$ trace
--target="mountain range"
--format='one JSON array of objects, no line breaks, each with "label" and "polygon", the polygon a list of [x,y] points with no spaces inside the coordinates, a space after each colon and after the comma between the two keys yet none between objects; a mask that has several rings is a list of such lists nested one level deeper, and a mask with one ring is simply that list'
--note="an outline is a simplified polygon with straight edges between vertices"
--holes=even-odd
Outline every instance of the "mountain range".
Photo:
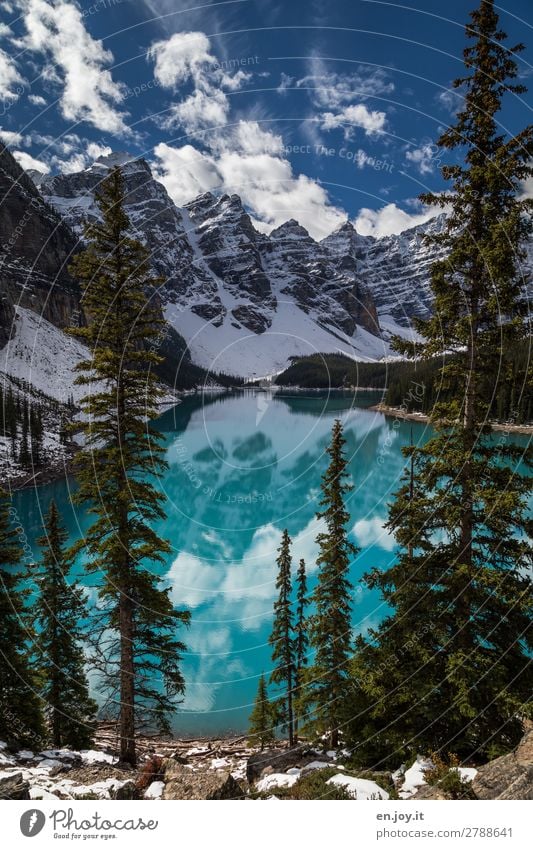
[{"label": "mountain range", "polygon": [[[172,383],[180,366],[199,367],[197,376],[205,380],[205,372],[223,372],[247,378],[271,375],[282,370],[292,356],[320,352],[343,352],[356,359],[373,362],[389,355],[391,334],[411,335],[411,318],[431,314],[430,268],[441,250],[424,238],[443,229],[444,214],[398,235],[378,239],[359,235],[349,221],[318,243],[296,220],[290,220],[266,234],[257,230],[237,194],[217,196],[207,192],[178,209],[146,160],[118,153],[100,159],[81,172],[48,176],[23,171],[5,147],[0,149],[0,286],[0,347],[7,346],[0,368],[8,372],[23,371],[30,363],[36,376],[46,353],[38,339],[26,338],[21,347],[20,333],[39,333],[60,346],[64,328],[73,321],[85,321],[78,288],[68,273],[68,260],[79,247],[86,223],[98,215],[95,197],[99,184],[113,166],[120,165],[125,179],[126,207],[134,234],[149,247],[154,272],[164,280],[156,294],[169,328],[162,347],[168,363],[166,378]],[[65,347],[74,358],[73,342],[65,336]],[[27,362],[13,362],[15,354]],[[33,347],[24,356],[24,344]]]}]

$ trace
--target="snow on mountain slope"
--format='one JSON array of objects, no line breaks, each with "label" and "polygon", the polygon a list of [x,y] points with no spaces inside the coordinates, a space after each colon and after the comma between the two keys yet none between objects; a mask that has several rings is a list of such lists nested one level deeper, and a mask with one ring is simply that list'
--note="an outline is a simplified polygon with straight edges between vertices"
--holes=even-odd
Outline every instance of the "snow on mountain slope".
[{"label": "snow on mountain slope", "polygon": [[[388,354],[388,345],[382,341],[374,298],[361,281],[354,256],[339,255],[313,240],[299,224],[291,220],[268,236],[256,231],[238,196],[203,194],[180,210],[174,205],[163,186],[154,179],[147,162],[120,155],[126,194],[126,208],[137,236],[151,249],[153,269],[167,280],[159,292],[167,319],[188,343],[195,363],[246,376],[285,367],[289,356],[313,350],[342,350],[361,359],[373,359]],[[116,157],[103,158],[83,172],[44,178],[39,187],[45,197],[79,235],[83,232],[84,223],[98,215],[94,197],[102,178],[116,162]]]},{"label": "snow on mountain slope", "polygon": [[86,387],[74,386],[76,364],[88,356],[88,348],[31,310],[17,307],[14,331],[10,340],[0,352],[0,373],[29,382],[34,388],[48,396],[64,403],[68,402],[69,396],[73,396],[74,401],[78,401],[87,391]]}]

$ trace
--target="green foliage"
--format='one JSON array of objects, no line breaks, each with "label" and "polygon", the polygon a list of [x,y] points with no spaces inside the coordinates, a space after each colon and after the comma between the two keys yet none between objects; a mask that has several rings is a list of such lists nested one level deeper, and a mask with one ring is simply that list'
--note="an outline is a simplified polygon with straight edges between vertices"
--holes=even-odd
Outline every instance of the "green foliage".
[{"label": "green foliage", "polygon": [[287,529],[284,529],[277,559],[278,571],[276,586],[278,597],[274,605],[274,620],[269,642],[273,649],[272,654],[273,668],[270,677],[270,682],[282,687],[282,695],[278,698],[277,710],[281,723],[288,728],[289,746],[294,744],[294,725],[293,708],[294,686],[296,671],[293,615],[291,602],[292,584],[291,572],[292,560],[290,551],[291,541]]},{"label": "green foliage", "polygon": [[306,567],[304,559],[300,559],[296,580],[296,618],[294,628],[294,662],[295,666],[294,685],[295,738],[297,738],[299,725],[303,724],[306,720],[307,710],[305,691],[307,656],[309,645],[308,634],[308,622],[306,616],[306,611],[308,603]]},{"label": "green foliage", "polygon": [[81,426],[86,442],[77,462],[78,502],[83,503],[94,520],[82,543],[88,556],[87,571],[101,573],[99,592],[102,608],[102,634],[100,668],[110,700],[118,699],[120,714],[121,760],[135,764],[135,728],[142,722],[168,733],[169,718],[186,686],[179,666],[185,646],[174,636],[179,626],[189,622],[188,612],[174,610],[168,589],[161,589],[151,564],[163,561],[171,546],[153,531],[153,522],[163,517],[163,495],[155,484],[165,466],[162,438],[149,424],[158,413],[158,403],[162,395],[154,370],[162,359],[149,345],[164,330],[163,321],[153,299],[159,281],[150,276],[148,251],[130,235],[130,222],[124,210],[124,186],[120,170],[115,168],[102,184],[97,200],[102,219],[88,227],[87,248],[75,258],[70,271],[82,286],[84,308],[90,319],[88,326],[71,330],[89,347],[90,357],[79,365],[77,382],[88,389],[81,407],[85,415]]},{"label": "green foliage", "polygon": [[254,747],[259,745],[261,749],[273,742],[275,738],[275,728],[277,721],[277,713],[275,708],[269,700],[268,695],[265,677],[263,672],[259,679],[258,688],[253,710],[249,719],[248,745]]},{"label": "green foliage", "polygon": [[[438,434],[422,447],[408,447],[404,452],[412,465],[415,487],[405,478],[391,507],[388,525],[402,548],[394,564],[383,572],[372,570],[365,578],[369,588],[378,589],[392,612],[366,639],[359,639],[353,669],[350,736],[362,753],[384,758],[439,748],[450,740],[460,756],[488,757],[495,746],[506,752],[514,747],[522,734],[523,718],[529,714],[533,680],[531,666],[531,524],[527,511],[532,479],[519,471],[518,463],[532,463],[531,447],[525,451],[504,438],[496,441],[487,422],[498,387],[510,377],[506,366],[512,346],[523,344],[527,334],[521,290],[521,247],[531,228],[531,202],[519,200],[521,182],[532,174],[533,127],[508,140],[499,134],[496,119],[505,92],[519,90],[511,83],[517,73],[512,50],[505,48],[493,2],[483,0],[466,30],[471,44],[465,50],[466,77],[456,82],[465,92],[465,103],[454,126],[445,131],[438,145],[464,153],[464,165],[444,166],[442,175],[453,182],[451,192],[424,200],[452,207],[446,231],[436,238],[447,250],[448,258],[433,265],[432,281],[435,309],[433,318],[416,323],[424,342],[417,347],[417,357],[441,360],[439,379],[447,393],[434,404],[431,415]],[[397,339],[398,350],[409,354],[409,345]]]},{"label": "green foliage", "polygon": [[[465,387],[456,375],[450,374],[443,381],[442,372],[443,363],[452,363],[453,358],[446,354],[438,357],[380,363],[365,363],[357,362],[341,354],[315,354],[304,357],[293,358],[291,365],[275,379],[278,385],[318,389],[364,387],[384,390],[383,401],[386,405],[429,415],[437,402],[447,402],[460,395],[464,397]],[[499,422],[512,422],[517,425],[528,424],[533,421],[533,384],[531,380],[531,340],[526,338],[501,351],[501,360],[496,371],[503,376],[495,385],[493,372],[480,374],[484,394],[491,399],[487,418]]]},{"label": "green foliage", "polygon": [[16,529],[11,526],[8,500],[4,492],[0,490],[0,739],[21,747],[42,748],[46,738],[41,709],[41,703],[38,691],[38,679],[32,668],[29,653],[29,644],[34,638],[28,611],[25,604],[25,592],[20,589],[22,552]]},{"label": "green foliage", "polygon": [[90,747],[93,736],[96,704],[89,696],[82,645],[81,620],[87,616],[86,603],[82,591],[73,580],[69,582],[68,576],[72,566],[72,559],[66,549],[68,535],[62,526],[56,505],[52,500],[44,528],[45,534],[38,540],[43,550],[42,562],[34,576],[38,583],[38,598],[33,608],[37,633],[35,645],[35,663],[40,672],[43,685],[42,691],[52,744],[55,748],[69,747],[77,749]]},{"label": "green foliage", "polygon": [[347,461],[344,455],[345,440],[341,421],[336,419],[333,427],[331,445],[326,449],[331,460],[322,480],[322,512],[318,513],[318,519],[325,520],[326,530],[317,537],[319,552],[317,563],[319,568],[317,585],[312,595],[316,613],[310,618],[310,643],[315,651],[313,667],[310,671],[307,689],[314,711],[312,726],[316,734],[329,733],[332,748],[338,746],[339,728],[343,719],[343,711],[350,671],[351,645],[351,596],[352,586],[348,577],[352,560],[358,550],[349,540],[346,527],[350,518],[343,499],[353,488],[347,481]]}]

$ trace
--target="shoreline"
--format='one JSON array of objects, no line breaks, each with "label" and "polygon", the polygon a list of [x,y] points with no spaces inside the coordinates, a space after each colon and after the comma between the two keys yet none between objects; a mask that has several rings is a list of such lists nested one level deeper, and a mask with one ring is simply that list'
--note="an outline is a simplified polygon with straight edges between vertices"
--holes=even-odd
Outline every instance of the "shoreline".
[{"label": "shoreline", "polygon": [[[396,418],[425,424],[429,424],[429,416],[425,414],[415,412],[411,412],[403,409],[390,406],[381,403],[367,408],[368,410],[381,413],[388,417]],[[493,430],[498,432],[517,433],[515,434],[529,435],[533,434],[533,425],[517,425],[488,422]]]}]

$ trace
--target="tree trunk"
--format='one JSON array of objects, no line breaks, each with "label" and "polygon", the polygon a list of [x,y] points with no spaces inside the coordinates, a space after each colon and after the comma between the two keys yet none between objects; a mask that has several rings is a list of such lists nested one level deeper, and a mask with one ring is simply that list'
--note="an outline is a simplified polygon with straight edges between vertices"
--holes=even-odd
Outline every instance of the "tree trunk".
[{"label": "tree trunk", "polygon": [[136,766],[135,728],[134,705],[134,663],[133,640],[133,616],[132,603],[128,593],[122,588],[119,605],[120,649],[120,762]]}]

